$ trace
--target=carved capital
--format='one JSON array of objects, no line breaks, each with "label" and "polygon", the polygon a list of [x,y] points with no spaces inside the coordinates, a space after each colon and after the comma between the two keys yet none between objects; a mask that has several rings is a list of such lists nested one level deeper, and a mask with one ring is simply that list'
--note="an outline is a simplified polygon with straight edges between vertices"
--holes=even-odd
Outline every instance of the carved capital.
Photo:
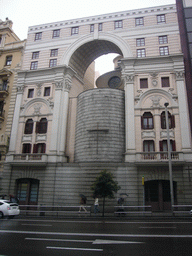
[{"label": "carved capital", "polygon": [[72,78],[68,73],[65,77],[65,81],[64,90],[68,91],[69,92],[72,86]]},{"label": "carved capital", "polygon": [[124,74],[122,77],[122,79],[125,85],[127,82],[128,84],[132,84],[134,81],[134,75],[132,74]]},{"label": "carved capital", "polygon": [[53,83],[55,86],[56,91],[57,90],[61,90],[63,87],[63,79],[62,81],[58,81]]},{"label": "carved capital", "polygon": [[184,78],[184,72],[182,69],[181,71],[177,71],[175,72],[176,78],[176,80],[183,80]]},{"label": "carved capital", "polygon": [[23,93],[24,91],[24,86],[22,84],[21,86],[17,86],[17,93]]}]

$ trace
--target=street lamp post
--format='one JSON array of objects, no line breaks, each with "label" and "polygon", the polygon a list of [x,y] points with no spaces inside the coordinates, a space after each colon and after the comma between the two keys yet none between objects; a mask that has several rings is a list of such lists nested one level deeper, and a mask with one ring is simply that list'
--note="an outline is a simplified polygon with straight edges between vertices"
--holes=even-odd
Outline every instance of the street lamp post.
[{"label": "street lamp post", "polygon": [[164,105],[165,107],[165,113],[166,121],[167,137],[168,153],[169,166],[169,170],[170,186],[170,193],[171,201],[171,205],[172,215],[173,213],[174,197],[173,185],[172,170],[171,153],[170,139],[169,132],[169,128],[168,113],[167,108],[169,104],[169,103],[166,102]]}]

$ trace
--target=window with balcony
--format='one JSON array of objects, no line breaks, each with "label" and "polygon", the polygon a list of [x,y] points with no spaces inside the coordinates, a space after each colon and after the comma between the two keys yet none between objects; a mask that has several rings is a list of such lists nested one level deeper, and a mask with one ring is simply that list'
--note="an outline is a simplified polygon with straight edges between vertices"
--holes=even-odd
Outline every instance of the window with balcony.
[{"label": "window with balcony", "polygon": [[169,78],[170,77],[161,77],[161,83],[162,87],[170,87]]},{"label": "window with balcony", "polygon": [[56,29],[58,30],[53,30],[53,33],[52,38],[56,38],[60,37],[60,29]]},{"label": "window with balcony", "polygon": [[135,21],[135,25],[138,26],[143,26],[144,24],[144,18],[142,17],[138,17],[140,18],[136,18]]},{"label": "window with balcony", "polygon": [[140,86],[141,90],[143,88],[148,88],[148,79],[146,78],[141,78],[140,81]]},{"label": "window with balcony", "polygon": [[157,15],[157,21],[158,25],[160,23],[165,23],[166,22],[165,15],[166,14],[160,14],[162,15]]},{"label": "window with balcony", "polygon": [[114,26],[115,29],[123,28],[123,21],[121,20],[117,20],[119,21],[115,21]]},{"label": "window with balcony", "polygon": [[51,49],[50,56],[51,57],[59,56],[58,55],[58,49]]},{"label": "window with balcony", "polygon": [[154,128],[153,117],[152,113],[148,112],[145,112],[141,118],[141,128],[144,129],[152,129]]},{"label": "window with balcony", "polygon": [[[161,153],[160,156],[161,159],[168,159],[168,152],[167,154],[168,150],[168,145],[167,140],[163,140],[159,142],[160,152],[167,152],[165,153]],[[175,152],[176,150],[176,144],[174,140],[170,140],[170,150],[171,152]],[[171,157],[174,158],[177,156],[175,155],[174,157],[174,154],[171,154]]]},{"label": "window with balcony", "polygon": [[34,94],[34,89],[28,89],[28,98],[33,98]]},{"label": "window with balcony", "polygon": [[28,119],[25,124],[25,127],[24,134],[32,134],[33,132],[33,119]]},{"label": "window with balcony", "polygon": [[3,80],[3,84],[2,89],[3,91],[7,91],[8,89],[8,80]]},{"label": "window with balcony", "polygon": [[[168,111],[168,117],[169,129],[174,128],[175,128],[175,119],[174,115],[171,115]],[[165,112],[164,110],[161,114],[161,127],[162,129],[166,129],[166,119]]]},{"label": "window with balcony", "polygon": [[75,35],[79,33],[79,27],[72,27],[71,30],[71,35]]},{"label": "window with balcony", "polygon": [[6,56],[6,61],[5,65],[7,66],[11,66],[12,60],[12,56]]},{"label": "window with balcony", "polygon": [[35,33],[35,42],[37,40],[41,40],[42,38],[42,32],[37,32],[39,33]]},{"label": "window with balcony", "polygon": [[140,38],[136,39],[136,46],[138,47],[145,46],[145,38]]},{"label": "window with balcony", "polygon": [[31,153],[31,144],[29,143],[25,143],[23,144],[22,153]]},{"label": "window with balcony", "polygon": [[152,140],[146,140],[144,141],[143,142],[143,152],[145,152],[144,157],[144,159],[154,159],[155,155],[152,153],[150,155],[150,152],[156,152],[155,151],[154,141]]},{"label": "window with balcony", "polygon": [[33,149],[33,153],[45,153],[46,151],[46,144],[44,143],[37,143],[39,144],[34,144]]},{"label": "window with balcony", "polygon": [[48,123],[46,118],[42,118],[39,122],[36,123],[36,133],[42,134],[47,133],[47,129]]},{"label": "window with balcony", "polygon": [[139,58],[146,57],[146,53],[145,48],[141,49],[137,49],[137,57]]}]

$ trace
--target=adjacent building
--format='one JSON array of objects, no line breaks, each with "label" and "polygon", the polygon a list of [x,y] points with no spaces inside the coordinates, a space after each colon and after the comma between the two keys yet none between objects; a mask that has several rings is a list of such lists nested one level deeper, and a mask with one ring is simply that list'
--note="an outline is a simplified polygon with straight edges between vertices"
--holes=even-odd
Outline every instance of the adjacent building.
[{"label": "adjacent building", "polygon": [[[121,188],[115,199],[110,201],[108,206],[113,206],[121,193],[125,193],[129,195],[125,203],[131,205],[143,205],[143,199],[146,205],[151,205],[154,211],[170,210],[171,205],[170,194],[167,139],[169,134],[170,139],[173,174],[174,204],[190,204],[192,194],[191,185],[192,165],[191,132],[184,69],[184,61],[181,47],[176,5],[163,6],[132,10],[58,22],[29,27],[28,35],[23,60],[22,69],[18,73],[16,102],[9,149],[4,170],[2,186],[5,194],[16,194],[21,204],[75,205],[79,203],[79,194],[84,193],[88,199],[88,205],[93,203],[92,193],[90,188],[99,172],[104,169],[111,171]],[[96,82],[97,88],[94,88],[94,59],[106,53],[117,53],[118,57],[114,61],[114,70],[98,78]],[[168,104],[168,114],[169,132],[166,127],[165,104]]]}]

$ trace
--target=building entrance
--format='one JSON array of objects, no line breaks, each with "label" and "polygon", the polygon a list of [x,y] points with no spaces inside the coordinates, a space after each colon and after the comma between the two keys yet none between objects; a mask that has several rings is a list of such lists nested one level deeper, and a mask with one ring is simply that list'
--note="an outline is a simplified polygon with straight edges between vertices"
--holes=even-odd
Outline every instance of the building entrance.
[{"label": "building entrance", "polygon": [[[145,204],[147,205],[151,205],[152,209],[152,211],[162,211],[171,210],[171,206],[170,187],[170,181],[168,180],[153,180],[149,181],[146,181],[145,184]],[[173,182],[174,194],[174,199],[175,203],[177,202],[176,185],[178,184],[175,182]]]}]

